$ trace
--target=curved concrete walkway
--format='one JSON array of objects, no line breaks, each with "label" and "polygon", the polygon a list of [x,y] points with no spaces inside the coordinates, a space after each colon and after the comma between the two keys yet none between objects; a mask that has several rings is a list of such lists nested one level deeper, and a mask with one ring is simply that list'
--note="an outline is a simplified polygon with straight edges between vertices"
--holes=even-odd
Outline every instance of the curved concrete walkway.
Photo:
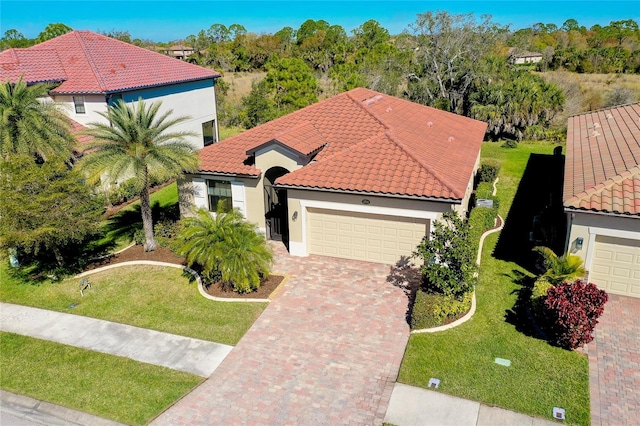
[{"label": "curved concrete walkway", "polygon": [[215,343],[141,328],[92,318],[7,303],[0,303],[0,330],[74,346],[90,350],[116,355],[205,377],[209,376],[232,350],[232,346]]}]

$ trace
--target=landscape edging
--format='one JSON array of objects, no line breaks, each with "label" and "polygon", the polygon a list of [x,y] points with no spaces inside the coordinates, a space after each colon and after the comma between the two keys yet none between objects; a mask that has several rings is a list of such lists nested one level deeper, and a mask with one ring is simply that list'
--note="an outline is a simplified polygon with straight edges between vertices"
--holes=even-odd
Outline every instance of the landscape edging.
[{"label": "landscape edging", "polygon": [[[472,297],[472,304],[468,313],[454,322],[441,326],[424,329],[412,330],[411,334],[430,333],[444,331],[458,326],[468,321],[474,314],[476,310],[476,295],[475,288]],[[491,234],[502,230],[504,226],[504,221],[499,214],[496,219],[501,223],[497,226],[484,232],[481,237],[479,243],[479,247],[476,261],[476,265],[480,266],[483,244],[486,237]]]},{"label": "landscape edging", "polygon": [[[183,265],[165,262],[142,260],[130,261],[113,264],[87,271],[77,275],[73,278],[82,278],[86,276],[119,267],[139,265],[164,266],[167,267],[179,268],[193,275],[196,280],[200,294],[204,297],[211,300],[223,302],[269,303],[271,299],[258,299],[236,298],[221,298],[210,295],[204,291],[202,280],[197,272],[190,268]],[[286,276],[274,291],[274,293],[280,290],[281,286],[286,282],[287,278]]]}]

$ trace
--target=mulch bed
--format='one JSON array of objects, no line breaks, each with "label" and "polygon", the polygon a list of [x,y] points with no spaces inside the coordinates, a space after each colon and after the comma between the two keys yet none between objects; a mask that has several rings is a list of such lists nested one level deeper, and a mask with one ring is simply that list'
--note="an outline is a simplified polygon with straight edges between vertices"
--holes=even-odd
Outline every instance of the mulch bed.
[{"label": "mulch bed", "polygon": [[85,270],[90,270],[109,265],[131,261],[144,260],[170,263],[182,265],[186,265],[185,259],[177,256],[169,249],[165,247],[158,247],[154,252],[145,252],[142,245],[135,245],[119,253],[108,256],[91,263]]},{"label": "mulch bed", "polygon": [[235,293],[237,292],[222,289],[222,286],[220,282],[212,284],[204,289],[209,295],[221,298],[230,298],[253,299],[268,299],[269,297],[277,288],[284,279],[284,277],[279,275],[271,275],[265,280],[263,280],[259,288],[251,293]]},{"label": "mulch bed", "polygon": [[[154,252],[145,252],[142,245],[135,245],[119,253],[98,260],[90,264],[85,270],[91,270],[108,265],[121,263],[131,261],[145,260],[163,262],[181,265],[186,265],[185,259],[176,255],[169,249],[165,247],[158,247]],[[220,283],[212,284],[204,290],[209,294],[216,297],[227,298],[267,299],[278,286],[283,281],[284,277],[279,275],[270,275],[267,279],[262,282],[260,287],[256,291],[244,294],[223,290]]]}]

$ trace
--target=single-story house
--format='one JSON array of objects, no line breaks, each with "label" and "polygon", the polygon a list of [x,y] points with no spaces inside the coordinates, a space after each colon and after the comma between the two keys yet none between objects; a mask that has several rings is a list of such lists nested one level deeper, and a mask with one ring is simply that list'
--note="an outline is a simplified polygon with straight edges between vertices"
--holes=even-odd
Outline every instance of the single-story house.
[{"label": "single-story house", "polygon": [[577,254],[584,260],[589,280],[610,293],[640,298],[640,103],[634,103],[572,116],[568,120],[567,147],[565,167],[563,202],[568,221],[567,252]]},{"label": "single-story house", "polygon": [[255,223],[271,240],[282,240],[292,255],[303,256],[314,254],[393,264],[403,256],[409,256],[443,212],[454,210],[462,214],[467,210],[486,127],[486,123],[418,104],[363,88],[359,88],[332,97],[200,150],[200,171],[181,183],[184,214],[193,206],[215,211],[218,201],[224,200],[231,206],[238,208],[249,221]]},{"label": "single-story house", "polygon": [[511,48],[509,52],[509,58],[510,62],[517,65],[520,64],[524,64],[537,63],[543,60],[543,54],[538,52],[534,52],[526,51],[515,48]]},{"label": "single-story house", "polygon": [[131,103],[141,98],[148,102],[162,101],[161,112],[172,109],[176,115],[189,116],[189,120],[175,127],[175,131],[187,131],[196,134],[189,139],[196,148],[201,148],[218,140],[217,112],[214,85],[220,74],[215,71],[191,64],[90,31],[72,31],[66,34],[27,48],[8,49],[0,53],[0,80],[16,82],[20,77],[29,84],[48,83],[54,85],[49,94],[51,100],[63,105],[70,119],[84,126],[91,122],[108,122],[97,113],[106,111],[108,106],[121,99]]}]

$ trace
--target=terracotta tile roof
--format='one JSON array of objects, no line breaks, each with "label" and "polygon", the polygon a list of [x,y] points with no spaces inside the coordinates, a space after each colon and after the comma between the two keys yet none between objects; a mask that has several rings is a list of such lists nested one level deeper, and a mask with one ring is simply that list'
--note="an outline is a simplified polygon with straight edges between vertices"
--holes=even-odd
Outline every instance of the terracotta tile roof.
[{"label": "terracotta tile roof", "polygon": [[21,76],[27,83],[39,83],[62,82],[68,78],[63,66],[60,58],[56,52],[52,50],[33,51],[28,49],[10,49],[0,52],[0,80],[5,81],[8,79],[13,82],[18,81]]},{"label": "terracotta tile roof", "polygon": [[571,117],[568,121],[566,162],[565,160],[564,207],[617,214],[640,215],[640,102],[587,113]]},{"label": "terracotta tile roof", "polygon": [[[221,75],[214,71],[171,58],[167,56],[89,31],[74,31],[25,49],[10,49],[8,53],[2,52],[2,71],[0,79],[8,78],[13,81],[23,74],[29,83],[44,81],[60,81],[60,76],[64,77],[63,83],[51,92],[55,94],[101,94],[213,78]],[[57,54],[58,63],[52,53]],[[65,75],[60,74],[61,66]]]},{"label": "terracotta tile roof", "polygon": [[360,88],[333,97],[252,129],[221,142],[207,147],[200,151],[201,171],[219,174],[236,174],[258,176],[262,173],[247,161],[247,154],[273,140],[289,146],[299,152],[312,150],[322,143],[327,143],[308,165],[278,179],[275,183],[291,187],[312,188],[459,200],[463,198],[477,158],[486,128],[486,123],[449,113],[369,90]]},{"label": "terracotta tile roof", "polygon": [[324,147],[327,143],[322,135],[314,125],[310,123],[304,123],[290,130],[285,130],[277,133],[272,140],[246,151],[248,155],[252,155],[262,148],[272,144],[277,143],[293,150],[303,156],[308,156],[314,154]]},{"label": "terracotta tile roof", "polygon": [[95,139],[91,136],[89,136],[82,133],[84,131],[88,128],[76,121],[69,118],[66,118],[71,125],[71,132],[76,138],[79,144],[78,149],[82,150],[82,145],[85,145],[93,141]]}]

